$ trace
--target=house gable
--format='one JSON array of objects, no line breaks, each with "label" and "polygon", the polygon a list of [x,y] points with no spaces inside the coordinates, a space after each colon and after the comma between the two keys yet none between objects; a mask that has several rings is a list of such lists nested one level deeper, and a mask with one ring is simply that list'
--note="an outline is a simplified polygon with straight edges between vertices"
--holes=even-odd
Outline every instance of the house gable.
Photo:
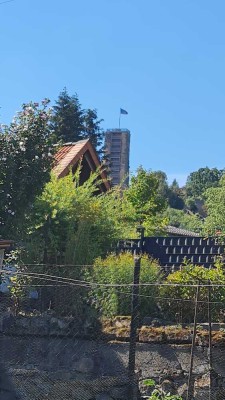
[{"label": "house gable", "polygon": [[89,139],[85,139],[74,143],[67,143],[62,146],[57,152],[55,156],[55,164],[53,170],[57,177],[61,178],[69,174],[69,173],[72,168],[72,172],[75,172],[78,166],[79,162],[81,162],[81,184],[85,182],[90,176],[91,172],[95,172],[99,167],[100,171],[100,174],[103,182],[99,185],[100,187],[100,191],[104,192],[110,189],[110,184],[108,180],[105,171],[101,170],[101,165],[96,152],[94,148]]}]

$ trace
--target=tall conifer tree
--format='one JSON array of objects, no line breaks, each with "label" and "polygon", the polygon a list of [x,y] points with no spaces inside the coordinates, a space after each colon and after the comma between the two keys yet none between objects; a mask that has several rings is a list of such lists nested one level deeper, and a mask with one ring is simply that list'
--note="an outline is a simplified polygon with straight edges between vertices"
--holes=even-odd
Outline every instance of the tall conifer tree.
[{"label": "tall conifer tree", "polygon": [[77,94],[70,96],[66,88],[65,87],[60,94],[53,108],[52,128],[54,132],[56,142],[62,141],[63,143],[70,142],[75,142],[84,139],[89,138],[96,149],[99,155],[101,155],[104,135],[100,125],[103,120],[98,118],[97,111],[96,109],[83,109],[79,101]]},{"label": "tall conifer tree", "polygon": [[53,107],[52,128],[54,132],[55,138],[56,141],[68,142],[74,142],[83,139],[84,119],[84,113],[79,102],[78,97],[76,94],[72,96],[69,95],[65,87],[60,93],[55,105]]}]

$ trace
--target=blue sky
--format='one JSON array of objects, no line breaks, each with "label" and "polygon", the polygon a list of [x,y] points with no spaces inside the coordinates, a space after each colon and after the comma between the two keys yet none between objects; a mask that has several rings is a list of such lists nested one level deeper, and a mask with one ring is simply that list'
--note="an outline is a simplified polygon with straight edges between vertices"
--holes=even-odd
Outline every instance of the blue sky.
[{"label": "blue sky", "polygon": [[0,4],[0,41],[1,45],[0,84],[0,119],[2,123],[9,123],[16,111],[20,109],[20,105],[31,100],[38,101],[47,96],[54,102],[61,90],[66,86],[71,95],[77,92],[83,108],[97,108],[99,117],[104,118],[103,128],[118,128],[119,108],[127,109],[129,115],[121,117],[121,126],[131,130],[131,170],[134,171],[140,164],[149,169],[165,171],[170,180],[176,176],[181,185],[189,173],[205,166],[223,168],[225,164],[225,6],[224,0],[89,0],[82,1],[72,0],[16,0],[11,2]]}]

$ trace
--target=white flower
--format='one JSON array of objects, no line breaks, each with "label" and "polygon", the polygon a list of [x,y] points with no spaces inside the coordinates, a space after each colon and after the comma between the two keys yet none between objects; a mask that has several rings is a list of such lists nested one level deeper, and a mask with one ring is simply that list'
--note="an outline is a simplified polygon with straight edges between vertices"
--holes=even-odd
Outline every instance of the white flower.
[{"label": "white flower", "polygon": [[39,158],[39,156],[37,155],[35,155],[35,159],[38,160]]},{"label": "white flower", "polygon": [[20,148],[21,151],[25,151],[26,149],[24,145],[24,142],[21,141],[19,144]]}]

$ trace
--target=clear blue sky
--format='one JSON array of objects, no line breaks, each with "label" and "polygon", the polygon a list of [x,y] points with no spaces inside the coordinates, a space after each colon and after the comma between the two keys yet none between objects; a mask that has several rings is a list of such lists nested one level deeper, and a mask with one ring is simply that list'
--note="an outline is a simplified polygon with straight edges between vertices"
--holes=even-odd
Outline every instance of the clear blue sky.
[{"label": "clear blue sky", "polygon": [[16,0],[11,2],[0,4],[0,41],[1,45],[0,90],[1,122],[8,124],[22,103],[32,100],[37,101],[47,97],[54,101],[65,85],[71,94],[77,92],[83,108],[97,108],[99,117],[104,118],[103,128],[118,128],[119,107],[128,110],[128,116],[122,116],[121,126],[130,129],[132,135],[131,146],[131,170],[134,171],[140,164],[149,169],[165,171],[171,181],[174,176],[182,184],[187,174],[203,166],[225,168],[225,0],[40,0]]}]

